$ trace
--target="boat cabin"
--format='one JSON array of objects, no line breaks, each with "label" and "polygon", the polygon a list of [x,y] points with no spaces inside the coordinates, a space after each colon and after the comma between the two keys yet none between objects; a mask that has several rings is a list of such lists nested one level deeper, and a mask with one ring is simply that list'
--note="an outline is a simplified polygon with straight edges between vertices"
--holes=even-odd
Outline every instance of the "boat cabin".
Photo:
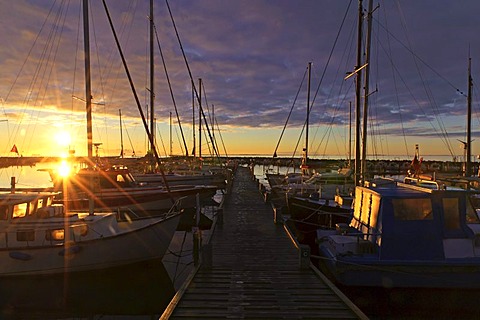
[{"label": "boat cabin", "polygon": [[73,191],[78,190],[84,191],[91,190],[91,184],[94,190],[111,189],[120,189],[139,186],[138,185],[130,171],[125,167],[114,167],[116,166],[105,169],[87,168],[80,169],[76,174],[65,179],[58,177],[54,177],[55,185],[55,190],[62,191],[67,182],[67,190],[69,189]]},{"label": "boat cabin", "polygon": [[353,235],[353,237],[331,236],[328,240],[338,253],[374,253],[381,260],[442,260],[448,258],[455,258],[468,257],[480,255],[480,249],[476,245],[476,235],[469,225],[474,224],[480,224],[478,216],[472,206],[467,193],[460,190],[441,190],[400,183],[393,182],[385,184],[373,184],[368,187],[357,187],[355,192],[354,215],[349,225],[338,225],[337,229],[344,235]]},{"label": "boat cabin", "polygon": [[49,214],[56,215],[63,214],[63,206],[52,206],[53,199],[58,193],[45,192],[40,193],[4,193],[0,195],[0,221],[10,221],[17,218],[31,217],[39,215],[45,215]]}]

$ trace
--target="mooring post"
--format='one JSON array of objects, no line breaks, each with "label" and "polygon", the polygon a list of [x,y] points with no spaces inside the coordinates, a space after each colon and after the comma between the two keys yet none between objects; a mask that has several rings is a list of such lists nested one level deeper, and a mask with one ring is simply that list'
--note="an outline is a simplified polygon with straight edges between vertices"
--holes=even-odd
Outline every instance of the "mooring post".
[{"label": "mooring post", "polygon": [[199,261],[199,257],[201,246],[201,230],[197,227],[192,227],[193,239],[193,250],[194,266],[198,266]]},{"label": "mooring post", "polygon": [[15,193],[16,183],[15,177],[11,177],[11,193]]},{"label": "mooring post", "polygon": [[283,221],[282,208],[280,207],[273,206],[274,222],[276,224],[283,224]]},{"label": "mooring post", "polygon": [[269,192],[266,190],[265,189],[263,196],[264,194],[264,202],[267,203],[268,203],[268,202],[270,199],[270,192]]}]

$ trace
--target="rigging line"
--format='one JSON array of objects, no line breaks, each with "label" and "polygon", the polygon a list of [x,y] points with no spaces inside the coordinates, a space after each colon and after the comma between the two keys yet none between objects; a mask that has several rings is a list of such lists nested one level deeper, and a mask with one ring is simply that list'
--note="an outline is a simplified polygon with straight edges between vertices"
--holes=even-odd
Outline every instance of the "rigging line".
[{"label": "rigging line", "polygon": [[217,130],[218,134],[220,137],[221,143],[222,141],[222,146],[223,146],[226,158],[228,158],[227,150],[226,149],[224,142],[223,137],[221,133],[220,126],[219,128],[218,121],[215,119],[214,119],[217,126]]},{"label": "rigging line", "polygon": [[[321,141],[315,150],[314,154],[318,155],[318,152],[326,136],[330,137],[331,132],[333,132],[333,126],[336,115],[340,108],[344,103],[346,99],[346,95],[341,95],[341,94],[345,81],[341,81],[339,91],[340,92],[336,95],[339,100],[341,96],[343,101],[337,103],[332,105],[334,106],[332,118],[329,121],[327,126],[328,128],[323,134],[323,138],[321,138]],[[316,137],[319,132],[320,125],[319,123],[316,127],[315,133],[313,137],[311,145],[313,146],[313,141]],[[328,102],[333,94],[333,86],[326,99]],[[340,71],[340,66],[338,66],[337,71],[335,78],[338,78]],[[354,82],[350,82],[350,89],[352,86]],[[327,144],[326,143],[324,149],[326,150]],[[325,151],[324,156],[326,152]],[[325,112],[326,114],[326,109]]]},{"label": "rigging line", "polygon": [[[193,78],[185,53],[183,46],[181,42],[179,34],[169,5],[168,0],[165,0],[174,29],[176,34],[177,39],[179,43],[186,66],[192,85],[196,97],[198,102],[200,106],[201,104],[200,98],[193,80]],[[200,107],[200,111],[203,117],[208,134],[210,139],[213,140],[209,127],[207,123],[205,114],[202,107],[201,109]],[[216,154],[217,158],[219,155],[214,145],[214,150]]]},{"label": "rigging line", "polygon": [[[99,70],[101,64],[100,61],[99,52],[99,48],[97,40],[95,23],[95,19],[91,18],[91,25],[93,30],[93,34],[94,42],[96,50],[96,56]],[[108,141],[108,137],[107,128],[108,130],[106,111],[106,106],[104,102],[103,105],[103,112],[104,116],[103,118],[105,130],[105,137],[106,141],[104,145],[105,145],[105,150],[108,150],[109,146]],[[105,96],[104,81],[102,76],[102,72],[100,69],[98,73],[98,75],[100,79],[100,86],[102,101],[105,101]],[[97,135],[101,138],[98,140],[102,141],[103,140],[101,132],[99,127],[95,125],[97,133]],[[92,6],[89,6],[90,14],[93,18],[93,15]]]},{"label": "rigging line", "polygon": [[[343,95],[343,99],[339,102],[334,110],[334,117],[333,115],[328,126],[329,129],[325,132],[321,141],[318,145],[316,150],[315,150],[314,154],[317,154],[327,134],[329,135],[329,131],[332,130],[333,124],[336,118],[335,114],[339,111],[340,107],[340,106],[344,105],[347,99],[347,95]],[[349,92],[353,86],[354,82],[350,82],[350,85],[346,92]],[[325,144],[324,151],[324,155],[326,154],[326,150],[327,144]],[[343,86],[344,82],[342,80],[341,86]]]},{"label": "rigging line", "polygon": [[383,50],[386,54],[393,68],[399,76],[403,84],[409,93],[414,102],[423,113],[428,122],[431,126],[437,135],[439,135],[445,144],[449,151],[452,156],[454,155],[450,144],[448,141],[448,136],[446,136],[443,132],[439,132],[438,130],[430,119],[425,111],[421,106],[421,105],[417,100],[408,86],[405,80],[398,69],[393,62],[392,57],[389,56],[388,53],[382,45],[380,45]]},{"label": "rigging line", "polygon": [[177,106],[172,87],[166,64],[160,42],[155,23],[153,21],[153,27],[155,34],[159,51],[162,61],[164,68],[165,74],[169,89],[172,101],[180,130],[181,136],[185,150],[185,156],[189,157],[188,156],[188,148],[186,142],[186,141],[182,127],[180,117],[178,111]]},{"label": "rigging line", "polygon": [[350,0],[348,5],[345,11],[345,13],[336,36],[335,40],[326,63],[316,91],[314,96],[313,97],[310,107],[310,112],[313,106],[320,89],[320,87],[323,81],[327,68],[332,57],[337,43],[339,39],[341,31],[345,22],[352,0]]},{"label": "rigging line", "polygon": [[391,33],[379,22],[378,25],[381,27],[388,33],[402,46],[411,54],[429,69],[442,79],[457,92],[466,97],[466,94],[448,80],[432,67],[424,60],[410,49],[400,40]]},{"label": "rigging line", "polygon": [[[3,101],[6,103],[8,100],[17,82],[32,54],[33,49],[36,47],[36,43],[38,42],[43,31],[46,25],[49,20],[49,18],[53,12],[56,2],[53,2],[47,15],[41,27],[34,40],[32,45],[29,50],[25,59],[19,70]],[[12,144],[12,139],[14,142],[16,137],[19,131],[19,125],[17,125],[10,136],[10,129],[9,131],[9,135],[7,147]],[[8,122],[7,127],[9,130]],[[25,107],[23,111],[25,113]]]},{"label": "rigging line", "polygon": [[182,154],[185,154],[184,146],[182,144],[181,138],[179,134],[178,133],[178,129],[179,128],[175,127],[175,134],[177,138]]},{"label": "rigging line", "polygon": [[[41,98],[40,95],[42,90],[39,86],[39,89],[35,103],[36,106],[41,106],[45,100],[45,96],[47,95],[49,84],[52,77],[53,72],[60,44],[61,38],[64,28],[69,5],[62,5],[59,9],[56,16],[56,21],[59,23],[54,23],[50,36],[50,40],[46,43],[49,43],[48,58],[45,66],[40,84],[44,83],[43,87],[43,92]],[[32,133],[31,133],[29,142],[25,144],[28,150],[30,147],[34,138],[36,129],[38,124],[38,120],[34,124]],[[37,120],[42,108],[38,108],[36,114]],[[27,135],[24,136],[24,142],[27,138]],[[63,16],[63,22],[61,22]],[[50,66],[48,69],[48,64]]]},{"label": "rigging line", "polygon": [[478,109],[478,105],[479,105],[478,101],[480,101],[477,95],[478,89],[478,88],[475,82],[473,82],[473,80],[472,80],[475,91],[474,90],[475,99],[473,100],[477,101],[476,106],[477,104],[477,108],[475,108],[475,104],[473,105],[473,109],[477,109],[477,112],[475,112],[475,117],[476,115],[477,120],[479,123],[480,125],[480,119]]},{"label": "rigging line", "polygon": [[73,124],[74,116],[74,102],[76,99],[74,98],[75,94],[75,86],[76,82],[75,82],[77,70],[77,63],[80,43],[80,34],[81,26],[80,22],[82,21],[81,16],[82,18],[82,11],[80,5],[79,7],[77,21],[77,28],[76,45],[73,70],[72,88],[71,97],[72,97],[71,102],[70,119]]},{"label": "rigging line", "polygon": [[[324,69],[314,96],[310,107],[310,112],[312,109],[320,89],[320,87],[323,81],[329,62],[333,55],[335,48],[340,36],[340,34],[346,19],[352,0],[347,7],[347,8],[335,40],[333,45],[328,59]],[[317,126],[317,128],[313,137],[311,144],[312,146],[313,144],[314,139],[315,139],[318,132],[319,126]],[[351,50],[344,50],[344,53],[342,57],[342,61],[345,56],[346,51],[347,52],[351,52]],[[340,65],[339,67],[338,65],[336,78],[338,78],[338,75],[340,71]],[[328,101],[331,96],[332,92],[330,90]],[[353,28],[350,34],[350,37],[352,37],[353,32]],[[350,43],[351,47],[353,42],[349,41],[346,43]],[[343,80],[341,83],[341,89],[343,86]],[[316,149],[318,153],[318,150],[320,146]]]},{"label": "rigging line", "polygon": [[123,126],[127,135],[127,137],[129,141],[131,148],[132,148],[133,156],[135,155],[135,152],[133,144],[127,129],[127,125],[126,127],[124,120],[122,119]]},{"label": "rigging line", "polygon": [[[277,152],[284,133],[286,129],[288,123],[294,108],[299,95],[300,91],[302,87],[307,74],[308,69],[306,68],[302,79],[291,107],[285,123],[283,128],[276,146],[274,152],[273,157],[274,159],[277,155]],[[303,134],[303,129],[302,132]]]},{"label": "rigging line", "polygon": [[[391,64],[391,69],[393,80],[395,90],[396,94],[395,96],[398,110],[400,118],[401,127],[403,135],[404,144],[406,152],[408,158],[410,158],[409,150],[408,145],[406,139],[406,135],[404,123],[403,118],[403,114],[401,110],[400,101],[398,91],[399,93],[398,87],[397,80],[393,64]],[[393,56],[392,51],[393,53],[392,46],[392,45],[389,32],[386,33],[387,37],[388,53],[391,56]],[[383,8],[384,16],[386,16],[386,11],[384,6]],[[381,42],[378,40],[377,43],[378,44]],[[379,25],[379,23],[377,20],[377,25]],[[386,18],[385,21],[389,21]],[[377,51],[378,49],[379,45],[378,47],[377,45]]]},{"label": "rigging line", "polygon": [[[213,132],[214,127],[215,123],[214,125],[213,115],[214,116],[211,111],[210,113],[209,105],[207,97],[207,92],[205,86],[205,81],[202,81],[202,86],[204,95],[203,95],[205,100],[205,104],[207,108],[207,112]],[[218,152],[218,144],[216,144],[215,138],[213,134],[212,133],[212,138],[213,138],[211,142],[212,146],[212,148],[217,150]],[[209,148],[210,149],[210,146],[208,146],[209,142],[207,140],[207,145]],[[210,154],[212,154],[211,150],[208,151],[210,151]]]},{"label": "rigging line", "polygon": [[[47,71],[49,62],[47,58],[51,52],[53,44],[53,40],[52,39],[56,29],[59,12],[61,12],[62,6],[60,6],[57,10],[51,27],[49,32],[47,32],[47,38],[44,43],[43,48],[40,55],[39,62],[36,66],[34,73],[25,97],[23,102],[24,104],[24,108],[15,135],[18,134],[18,130],[20,130],[20,126],[25,118],[27,111],[29,103],[33,102],[33,106],[35,106],[39,100],[39,96],[42,90],[43,79],[45,79],[45,75]],[[21,142],[24,144],[26,140],[26,134]],[[34,89],[38,86],[37,90]]]},{"label": "rigging line", "polygon": [[[168,157],[167,147],[166,149],[165,144],[159,128],[158,126],[155,126],[159,137],[160,137],[161,143],[164,153],[165,157]],[[158,150],[158,145],[157,141],[155,141],[155,145]]]},{"label": "rigging line", "polygon": [[[436,102],[431,91],[430,87],[427,85],[422,73],[418,64],[418,60],[414,58],[415,65],[422,81],[423,87],[428,98],[432,101],[433,109],[439,125],[442,130],[444,135],[446,138],[445,142],[446,142],[448,148],[451,149],[451,145],[450,145],[448,137],[448,133],[439,112],[437,103]],[[407,30],[406,34],[409,47],[412,47],[410,39],[408,35],[408,31],[406,25],[404,16],[400,6],[400,2],[396,1],[397,7],[401,14],[401,19],[402,25],[406,31]],[[412,53],[413,58],[417,56]]]},{"label": "rigging line", "polygon": [[144,128],[149,138],[151,146],[153,146],[152,150],[157,164],[160,170],[165,187],[170,197],[170,199],[173,205],[176,206],[176,202],[171,193],[170,188],[163,169],[163,165],[156,150],[153,135],[151,135],[138,97],[133,81],[124,56],[116,33],[105,0],[102,0],[107,17],[120,55],[131,89],[132,93],[133,93],[138,110],[141,116]]},{"label": "rigging line", "polygon": [[[205,81],[202,81],[202,87],[203,91],[202,92],[204,97],[205,103],[207,110],[208,119],[210,120],[210,123],[212,127],[212,131],[214,128],[214,123],[212,119],[212,113],[210,112],[209,105],[207,97],[207,92],[205,88]],[[213,138],[211,142],[210,143],[207,139],[207,146],[209,149],[211,155],[212,153],[210,149],[209,143],[215,144],[215,140],[213,134],[212,135]],[[204,128],[201,129],[204,131]],[[217,145],[217,149],[218,151],[218,147]]]}]

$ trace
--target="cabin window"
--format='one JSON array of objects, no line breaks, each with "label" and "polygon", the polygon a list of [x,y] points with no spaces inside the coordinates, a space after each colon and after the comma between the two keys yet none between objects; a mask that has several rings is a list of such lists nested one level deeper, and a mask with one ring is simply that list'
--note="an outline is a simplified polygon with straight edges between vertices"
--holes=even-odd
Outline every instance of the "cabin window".
[{"label": "cabin window", "polygon": [[35,237],[33,236],[35,235],[34,230],[19,230],[16,235],[17,239],[17,241],[34,241]]},{"label": "cabin window", "polygon": [[442,199],[444,214],[444,225],[447,230],[456,230],[460,228],[460,218],[459,203],[458,198],[444,198]]},{"label": "cabin window", "polygon": [[26,214],[29,215],[34,214],[32,213],[36,212],[38,202],[36,201],[32,201],[32,203],[31,201],[27,207],[27,211]]},{"label": "cabin window", "polygon": [[21,204],[14,205],[13,209],[13,213],[12,217],[15,218],[23,217],[26,215],[27,209],[27,203],[19,203]]},{"label": "cabin window", "polygon": [[46,240],[53,241],[51,240],[58,241],[63,241],[65,238],[65,230],[63,229],[55,229],[53,230],[47,230],[46,235]]},{"label": "cabin window", "polygon": [[396,220],[433,220],[432,209],[432,204],[430,198],[414,198],[412,199],[392,199],[392,202],[394,210],[394,216]]}]

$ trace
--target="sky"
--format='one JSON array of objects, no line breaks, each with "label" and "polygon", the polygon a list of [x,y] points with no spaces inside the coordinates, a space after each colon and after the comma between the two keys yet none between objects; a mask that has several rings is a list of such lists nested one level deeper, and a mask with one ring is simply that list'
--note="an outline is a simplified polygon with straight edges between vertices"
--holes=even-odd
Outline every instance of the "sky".
[{"label": "sky", "polygon": [[[211,140],[215,141],[219,155],[259,155],[300,156],[306,142],[307,99],[311,106],[308,115],[308,153],[310,157],[347,158],[355,140],[355,76],[344,79],[357,66],[358,2],[347,0],[187,0],[163,1],[155,0],[154,5],[154,113],[157,148],[160,155],[183,155],[192,152],[195,132],[196,155],[213,153]],[[480,25],[478,18],[480,2],[476,0],[451,1],[429,0],[378,1],[373,2],[368,89],[367,152],[370,159],[382,157],[407,159],[413,157],[416,143],[425,158],[439,156],[463,159],[467,122],[468,62],[471,57],[472,91],[472,155],[480,153],[478,102],[476,75],[480,75]],[[82,1],[0,0],[0,142],[0,156],[14,156],[13,144],[21,155],[62,155],[73,149],[77,155],[86,155],[86,128]],[[127,77],[101,0],[90,0],[89,5],[91,70],[93,105],[93,142],[98,144],[98,153],[104,156],[119,155],[122,144],[126,156],[143,156],[148,148],[141,112],[148,117],[150,112],[149,53],[149,0],[105,0],[133,83],[138,104]],[[365,64],[368,1],[363,0],[364,18],[361,58]],[[209,130],[202,119],[202,133],[198,132],[198,97],[194,99],[193,90],[199,95]],[[307,67],[310,62],[312,67],[309,83]],[[362,72],[362,88],[364,84],[366,67]],[[361,105],[362,111],[365,93],[362,89]]]}]

